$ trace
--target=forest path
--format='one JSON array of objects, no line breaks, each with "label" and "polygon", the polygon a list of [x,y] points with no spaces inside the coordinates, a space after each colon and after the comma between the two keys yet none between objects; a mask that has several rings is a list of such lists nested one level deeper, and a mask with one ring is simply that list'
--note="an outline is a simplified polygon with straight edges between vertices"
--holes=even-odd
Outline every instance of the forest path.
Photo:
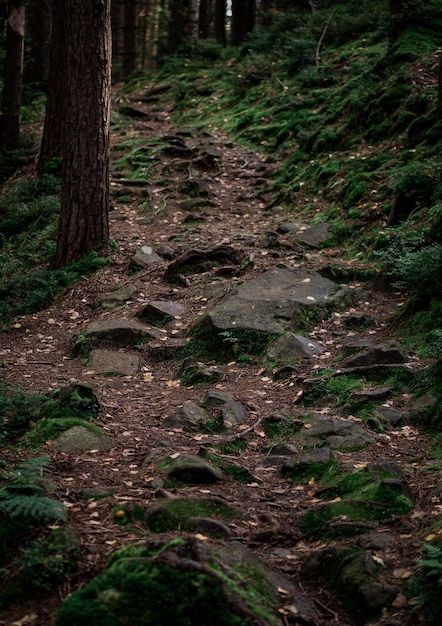
[{"label": "forest path", "polygon": [[[326,418],[343,419],[335,402],[318,401],[318,407],[303,408],[303,396],[318,369],[336,370],[336,359],[343,356],[342,338],[355,335],[350,322],[357,323],[360,340],[377,344],[392,338],[393,330],[388,324],[389,312],[400,303],[391,293],[376,291],[357,280],[347,281],[350,289],[364,288],[364,298],[311,328],[308,336],[326,348],[321,355],[299,362],[287,378],[275,380],[261,362],[229,362],[224,364],[220,381],[192,386],[181,385],[176,359],[153,361],[147,343],[135,351],[142,359],[140,370],[129,376],[99,375],[72,352],[73,339],[95,320],[134,320],[141,305],[151,301],[165,300],[185,306],[186,313],[171,327],[159,330],[159,341],[185,338],[195,320],[235,286],[281,264],[290,268],[314,269],[340,266],[348,276],[358,276],[359,269],[340,259],[339,248],[316,248],[291,241],[288,232],[278,231],[278,224],[294,221],[277,208],[269,206],[268,174],[278,164],[266,155],[253,153],[222,137],[210,136],[195,129],[174,129],[164,104],[146,105],[141,101],[127,104],[139,118],[122,122],[114,133],[113,158],[126,158],[126,173],[120,165],[111,178],[115,209],[111,212],[111,236],[119,246],[110,264],[102,271],[78,283],[43,312],[18,320],[0,339],[0,356],[5,367],[4,378],[8,384],[46,393],[78,380],[93,386],[102,407],[97,424],[111,437],[112,447],[106,451],[86,451],[76,454],[58,450],[50,440],[38,452],[51,454],[59,496],[69,509],[69,526],[81,541],[82,553],[79,570],[61,592],[63,597],[101,571],[110,555],[121,546],[155,534],[138,524],[118,525],[114,507],[128,502],[146,507],[162,498],[215,496],[245,512],[245,521],[229,524],[230,539],[239,539],[297,584],[318,603],[317,626],[359,623],[323,584],[304,581],[300,569],[310,553],[324,546],[357,544],[357,535],[344,539],[310,539],[297,528],[297,521],[320,501],[320,488],[314,479],[296,484],[276,466],[262,463],[272,445],[293,443],[295,438],[272,439],[262,427],[268,417],[282,412],[298,418],[312,411]],[[407,415],[413,400],[411,393],[394,391],[385,404],[402,412],[403,419],[398,426],[385,431],[369,430],[360,420],[354,419],[371,435],[373,443],[357,451],[336,450],[335,458],[347,468],[363,468],[371,464],[395,462],[414,498],[411,512],[366,527],[390,538],[368,551],[382,563],[376,579],[394,590],[382,612],[402,625],[416,623],[401,589],[401,582],[414,568],[426,536],[439,511],[434,474],[425,468],[431,463],[431,440],[411,426]],[[231,477],[209,484],[184,484],[165,488],[154,462],[144,462],[157,445],[171,456],[198,455],[204,445],[212,444],[216,437],[164,426],[164,418],[190,401],[198,401],[210,389],[233,394],[247,409],[245,424],[217,437],[226,439],[248,428],[245,449],[224,456],[251,474],[250,482],[239,482]],[[220,272],[212,265],[197,273],[184,273],[176,283],[165,281],[164,274],[170,260],[193,248],[206,250],[222,244],[242,251],[250,258],[246,271],[237,274],[232,266]],[[0,624],[25,623],[46,626],[61,600],[59,595],[12,609],[0,618]],[[97,298],[128,283],[137,289],[132,297],[116,308],[97,307]],[[134,273],[132,258],[144,245],[161,256]],[[108,497],[84,498],[84,493],[93,488]],[[423,367],[415,355],[410,356],[412,366]],[[297,623],[288,612],[283,623]],[[145,184],[140,179],[143,172],[151,177]],[[152,148],[152,138],[160,139],[157,149]],[[135,352],[129,349],[117,348],[122,354]],[[382,386],[367,382],[370,390]],[[300,198],[300,205],[312,199]],[[148,210],[139,210],[148,201]]]}]

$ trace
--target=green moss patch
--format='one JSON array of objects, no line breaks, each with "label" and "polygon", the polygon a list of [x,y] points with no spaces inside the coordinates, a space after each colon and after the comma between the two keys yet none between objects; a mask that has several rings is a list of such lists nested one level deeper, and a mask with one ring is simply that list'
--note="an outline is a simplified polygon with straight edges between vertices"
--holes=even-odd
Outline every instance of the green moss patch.
[{"label": "green moss patch", "polygon": [[326,487],[320,492],[321,497],[334,498],[330,502],[319,504],[306,513],[298,522],[298,526],[304,533],[313,538],[332,538],[350,536],[366,531],[369,527],[375,527],[378,522],[396,516],[404,515],[412,509],[412,502],[406,482],[396,473],[380,469],[376,470],[363,469],[336,477],[332,475],[324,475]]},{"label": "green moss patch", "polygon": [[166,626],[173,624],[177,626],[251,626],[257,623],[277,624],[277,620],[274,609],[267,598],[256,587],[254,580],[235,573],[231,568],[227,568],[207,544],[191,537],[184,540],[166,543],[136,544],[114,554],[108,567],[85,587],[73,593],[64,603],[56,615],[55,626],[72,626],[90,624],[97,626],[117,626],[121,624],[132,624]]},{"label": "green moss patch", "polygon": [[155,506],[152,510],[147,509],[146,514],[146,521],[148,528],[154,532],[160,533],[172,530],[187,530],[187,519],[198,517],[210,517],[222,520],[237,520],[242,517],[242,513],[217,501],[189,498],[181,498]]}]

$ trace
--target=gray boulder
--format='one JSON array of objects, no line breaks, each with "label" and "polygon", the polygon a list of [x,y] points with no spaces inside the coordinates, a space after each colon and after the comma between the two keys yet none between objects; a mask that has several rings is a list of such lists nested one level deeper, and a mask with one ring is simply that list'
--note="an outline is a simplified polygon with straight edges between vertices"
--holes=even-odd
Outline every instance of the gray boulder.
[{"label": "gray boulder", "polygon": [[286,330],[293,330],[301,326],[307,312],[323,311],[324,315],[332,307],[336,309],[342,306],[351,299],[352,292],[348,288],[339,286],[314,271],[301,269],[291,270],[284,268],[275,267],[268,270],[258,277],[244,283],[231,295],[225,298],[196,322],[193,330],[202,334],[232,330],[249,330],[278,335]]}]

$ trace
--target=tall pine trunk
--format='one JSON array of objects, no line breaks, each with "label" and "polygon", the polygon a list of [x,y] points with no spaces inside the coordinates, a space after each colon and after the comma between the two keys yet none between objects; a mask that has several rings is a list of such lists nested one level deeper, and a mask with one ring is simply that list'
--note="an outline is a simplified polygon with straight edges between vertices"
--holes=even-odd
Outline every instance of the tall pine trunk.
[{"label": "tall pine trunk", "polygon": [[110,107],[111,54],[110,0],[64,0],[65,12],[64,24],[66,67],[64,119],[64,136],[62,156],[62,178],[61,209],[58,230],[56,258],[56,267],[62,267],[81,258],[92,250],[99,250],[108,243],[109,235],[108,215],[109,205],[109,129]]},{"label": "tall pine trunk", "polygon": [[23,61],[25,26],[25,0],[11,0],[8,4],[8,13],[6,23],[6,53],[4,69],[4,81],[1,107],[0,130],[0,146],[8,150],[17,149],[19,145],[20,129],[20,112],[23,78]]}]

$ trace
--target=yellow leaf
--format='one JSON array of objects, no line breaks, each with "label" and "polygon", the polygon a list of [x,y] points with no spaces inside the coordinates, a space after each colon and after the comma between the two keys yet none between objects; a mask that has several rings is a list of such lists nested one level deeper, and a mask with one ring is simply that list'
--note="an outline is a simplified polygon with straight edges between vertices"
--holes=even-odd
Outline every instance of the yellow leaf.
[{"label": "yellow leaf", "polygon": [[425,537],[425,541],[429,542],[433,540],[437,535],[436,533],[432,533],[430,534]]},{"label": "yellow leaf", "polygon": [[313,476],[308,482],[309,485],[314,485],[315,483],[315,479]]},{"label": "yellow leaf", "polygon": [[208,539],[208,537],[202,534],[198,533],[194,536],[198,539],[202,541],[207,541]]}]

